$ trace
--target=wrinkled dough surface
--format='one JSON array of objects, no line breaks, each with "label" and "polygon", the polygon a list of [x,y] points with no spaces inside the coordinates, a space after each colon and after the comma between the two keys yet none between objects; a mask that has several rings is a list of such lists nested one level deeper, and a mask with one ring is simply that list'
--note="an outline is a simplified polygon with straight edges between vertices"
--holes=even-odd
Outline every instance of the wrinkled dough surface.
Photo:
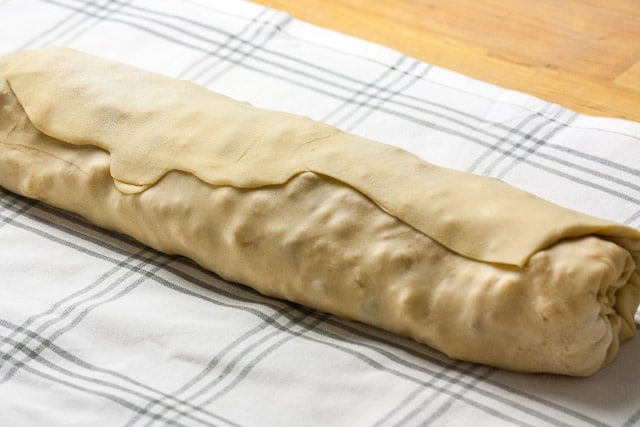
[{"label": "wrinkled dough surface", "polygon": [[[35,127],[53,138],[80,146],[93,145],[111,153],[110,171],[119,190],[125,193],[143,192],[171,171],[187,172],[210,184],[247,188],[283,184],[297,174],[309,171],[333,178],[366,195],[382,209],[457,253],[476,260],[523,266],[533,253],[562,239],[595,233],[640,240],[640,234],[632,229],[565,209],[495,180],[434,166],[403,150],[357,137],[301,116],[259,109],[212,92],[188,82],[173,79],[115,62],[107,61],[66,48],[48,48],[32,52],[19,52],[5,59],[7,81]],[[527,218],[526,228],[522,226],[522,218]]]},{"label": "wrinkled dough surface", "polygon": [[108,155],[101,151],[85,154],[81,164],[88,173],[42,153],[30,153],[17,148],[1,147],[0,158],[2,169],[14,172],[27,169],[28,164],[39,166],[27,174],[12,174],[14,179],[0,178],[0,184],[18,192],[50,202],[83,215],[103,227],[123,232],[161,251],[185,255],[230,280],[249,285],[263,293],[370,324],[411,337],[457,358],[515,370],[590,375],[616,354],[620,335],[626,337],[632,332],[614,309],[621,287],[628,283],[635,266],[628,252],[613,243],[593,237],[565,241],[535,255],[525,269],[481,263],[457,255],[380,210],[366,198],[344,186],[308,172],[297,176],[284,185],[246,191],[230,187],[211,187],[183,173],[170,173],[152,188],[140,194],[124,195],[115,188],[108,172]]},{"label": "wrinkled dough surface", "polygon": [[46,136],[33,127],[5,82],[0,82],[0,186],[79,214],[98,225],[127,234],[165,253],[185,255],[228,279],[251,286],[261,292],[409,336],[457,358],[527,372],[549,372],[576,375],[589,375],[615,357],[620,342],[634,335],[633,315],[640,299],[640,279],[630,252],[617,244],[592,236],[566,239],[531,256],[525,268],[487,263],[461,256],[397,218],[384,212],[369,198],[340,181],[308,171],[297,174],[282,184],[250,189],[208,184],[191,174],[171,170],[145,191],[127,194],[117,188],[110,173],[113,157],[106,151],[91,145],[77,146]]}]

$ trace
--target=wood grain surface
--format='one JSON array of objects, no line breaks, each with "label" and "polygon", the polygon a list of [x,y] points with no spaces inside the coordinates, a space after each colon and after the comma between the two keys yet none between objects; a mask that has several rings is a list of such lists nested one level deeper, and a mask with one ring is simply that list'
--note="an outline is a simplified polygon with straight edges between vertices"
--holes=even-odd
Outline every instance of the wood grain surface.
[{"label": "wood grain surface", "polygon": [[640,121],[640,0],[324,0],[253,0],[257,3],[286,11],[296,18],[391,47],[411,56],[489,82],[528,93],[583,113],[619,117]]}]

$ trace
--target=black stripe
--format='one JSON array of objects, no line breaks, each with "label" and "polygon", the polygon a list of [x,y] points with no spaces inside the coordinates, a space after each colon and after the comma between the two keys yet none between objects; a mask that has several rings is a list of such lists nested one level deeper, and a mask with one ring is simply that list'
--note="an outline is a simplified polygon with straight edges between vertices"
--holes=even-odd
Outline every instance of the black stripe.
[{"label": "black stripe", "polygon": [[[402,359],[383,349],[370,345],[347,339],[343,336],[334,334],[318,328],[315,333],[340,342],[347,342],[353,345],[365,347],[403,366],[431,376],[442,378],[447,378],[453,383],[459,383],[460,381],[447,375]],[[451,394],[446,387],[438,387],[427,382],[422,382],[411,376],[394,369],[388,368],[361,353],[343,346],[306,336],[302,338],[326,345],[345,353],[353,355],[370,366],[377,367],[402,379],[417,383],[429,388],[434,388],[438,391]],[[345,331],[349,331],[355,334],[388,344],[441,366],[444,363],[430,356],[424,351],[419,352],[405,344],[396,345],[387,340],[363,331],[355,329],[342,321],[336,321],[330,317],[325,322]],[[158,283],[173,290],[220,305],[232,306],[240,310],[254,314],[263,319],[267,317],[259,310],[239,305],[227,304],[177,286],[156,275],[150,276]],[[245,298],[248,293],[260,297],[256,292],[241,285],[226,282],[232,289],[244,291],[242,296],[218,286],[213,286],[217,292],[246,302],[261,302],[268,306],[273,306],[277,301],[263,297],[258,301]],[[509,405],[531,415],[553,422],[555,419],[525,406],[504,396],[493,393],[483,389],[481,394]],[[486,380],[493,385],[523,397],[560,409],[581,419],[586,419],[583,415],[540,398],[534,395],[529,395],[519,390],[505,385],[499,382]],[[172,268],[166,267],[171,272],[195,284],[211,289],[211,284],[203,282],[193,276]],[[469,404],[494,415],[494,411],[484,404],[465,398],[461,398]],[[82,250],[86,254],[104,258],[102,254],[88,250]],[[32,231],[42,235],[40,230],[32,229]],[[61,244],[65,245],[66,241],[58,239]],[[281,328],[285,332],[290,333],[286,328]],[[24,225],[16,222],[15,226]],[[75,250],[77,245],[71,245]],[[60,225],[60,229],[66,228]],[[49,236],[56,240],[55,236]],[[285,303],[278,301],[281,305]]]}]

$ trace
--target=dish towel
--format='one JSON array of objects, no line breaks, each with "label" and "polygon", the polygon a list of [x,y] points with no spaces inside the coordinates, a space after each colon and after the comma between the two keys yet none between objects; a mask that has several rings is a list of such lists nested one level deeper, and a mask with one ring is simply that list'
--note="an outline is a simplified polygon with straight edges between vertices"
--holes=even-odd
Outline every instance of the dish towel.
[{"label": "dish towel", "polygon": [[[122,236],[93,227],[77,217],[0,190],[0,424],[8,426],[210,426],[271,426],[556,425],[630,426],[640,424],[640,337],[623,344],[616,361],[591,378],[583,379],[544,375],[523,375],[452,360],[431,349],[383,331],[261,295],[241,285],[227,282],[182,258],[163,255]],[[0,0],[0,55],[19,49],[63,45],[193,82],[257,106],[303,114],[360,135],[404,148],[438,165],[493,176],[552,201],[583,212],[640,227],[640,123],[584,116],[540,99],[477,81],[370,43],[309,25],[280,12],[243,1],[167,0]]]}]

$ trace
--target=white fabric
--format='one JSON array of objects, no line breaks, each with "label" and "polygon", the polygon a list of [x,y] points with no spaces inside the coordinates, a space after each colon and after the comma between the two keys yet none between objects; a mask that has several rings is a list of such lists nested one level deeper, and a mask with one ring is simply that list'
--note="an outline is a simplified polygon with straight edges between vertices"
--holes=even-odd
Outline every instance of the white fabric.
[{"label": "white fabric", "polygon": [[[431,349],[378,330],[262,296],[240,285],[228,283],[182,259],[160,254],[124,237],[98,229],[68,214],[0,190],[0,419],[3,425],[288,425],[349,426],[447,424],[456,425],[632,425],[640,423],[640,337],[623,345],[616,361],[589,379],[517,374],[451,360]],[[54,44],[68,46],[195,82],[259,106],[307,115],[355,133],[410,150],[433,163],[493,176],[576,210],[640,227],[640,123],[588,117],[526,95],[476,81],[379,46],[302,23],[283,13],[242,1],[0,0],[0,54]]]}]

